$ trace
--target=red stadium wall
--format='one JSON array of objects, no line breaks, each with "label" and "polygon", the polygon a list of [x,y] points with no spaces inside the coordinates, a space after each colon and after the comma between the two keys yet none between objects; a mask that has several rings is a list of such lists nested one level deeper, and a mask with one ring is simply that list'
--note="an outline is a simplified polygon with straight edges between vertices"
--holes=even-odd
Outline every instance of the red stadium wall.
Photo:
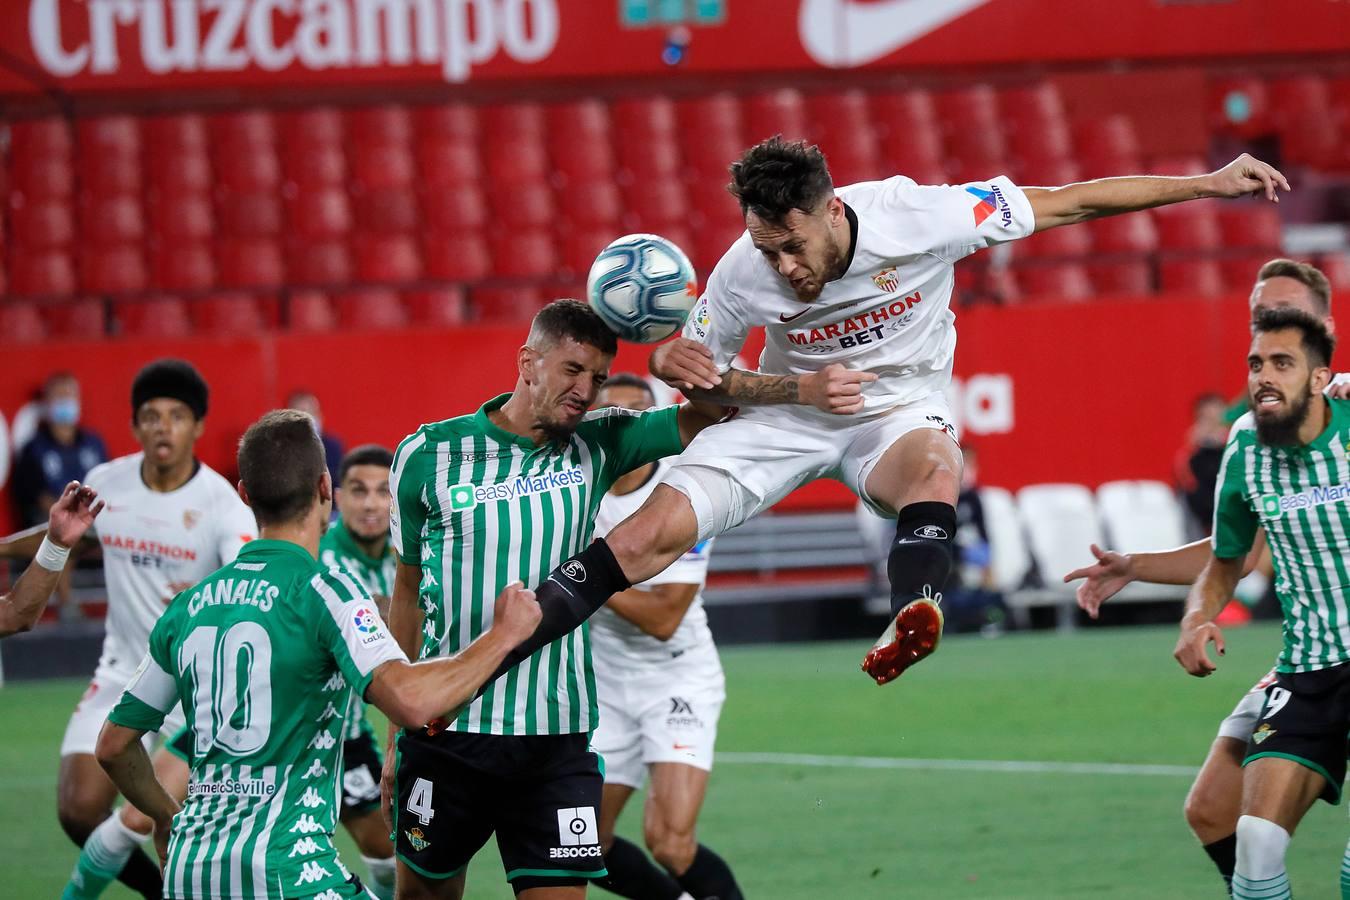
[{"label": "red stadium wall", "polygon": [[[963,421],[964,442],[980,449],[984,482],[1014,488],[1036,482],[1065,481],[1095,484],[1116,478],[1170,479],[1171,460],[1189,425],[1191,400],[1204,391],[1237,392],[1243,385],[1246,313],[1241,299],[1149,299],[981,308],[959,313],[957,417]],[[164,355],[179,355],[197,364],[212,387],[211,410],[199,455],[214,467],[231,473],[234,442],[251,421],[299,386],[315,390],[322,402],[326,428],[352,444],[374,440],[392,445],[423,422],[461,414],[515,384],[515,353],[523,335],[518,327],[481,327],[452,330],[308,335],[274,334],[255,339],[163,342],[145,340],[4,347],[5,377],[0,383],[0,414],[9,422],[52,369],[71,368],[83,383],[85,424],[101,432],[113,454],[131,453],[129,384],[143,363]],[[798,507],[847,505],[851,500],[840,485],[825,483],[804,489],[785,502]],[[625,345],[614,368],[645,371],[645,348]],[[0,525],[9,522],[8,502],[0,511]]]}]

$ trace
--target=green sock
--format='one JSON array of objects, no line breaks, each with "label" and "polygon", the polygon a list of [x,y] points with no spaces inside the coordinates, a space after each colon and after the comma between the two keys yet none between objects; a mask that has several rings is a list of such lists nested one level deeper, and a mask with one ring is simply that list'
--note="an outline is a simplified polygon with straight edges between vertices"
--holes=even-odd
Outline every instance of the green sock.
[{"label": "green sock", "polygon": [[62,895],[62,900],[91,900],[100,896],[110,883],[114,881],[132,853],[144,838],[124,825],[115,812],[92,832],[82,848],[76,866]]}]

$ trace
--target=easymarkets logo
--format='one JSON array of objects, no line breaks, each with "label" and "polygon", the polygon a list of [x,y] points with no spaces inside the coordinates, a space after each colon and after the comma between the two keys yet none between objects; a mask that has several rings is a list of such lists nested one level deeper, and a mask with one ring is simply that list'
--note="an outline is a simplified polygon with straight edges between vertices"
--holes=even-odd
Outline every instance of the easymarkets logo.
[{"label": "easymarkets logo", "polygon": [[1303,509],[1309,509],[1350,500],[1350,485],[1334,485],[1336,486],[1315,487],[1292,494],[1282,494],[1269,493],[1260,496],[1261,513],[1267,520],[1280,519],[1286,512]]},{"label": "easymarkets logo", "polygon": [[487,485],[464,483],[457,484],[448,489],[451,512],[461,512],[470,510],[482,503],[511,500],[567,488],[584,486],[587,481],[580,465],[569,469],[537,476],[521,476],[513,480]]}]

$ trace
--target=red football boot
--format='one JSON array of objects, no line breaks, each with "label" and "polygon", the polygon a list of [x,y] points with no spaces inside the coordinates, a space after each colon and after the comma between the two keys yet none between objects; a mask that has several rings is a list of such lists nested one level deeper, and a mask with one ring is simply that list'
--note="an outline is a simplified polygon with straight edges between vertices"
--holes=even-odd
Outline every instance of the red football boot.
[{"label": "red football boot", "polygon": [[924,586],[924,596],[909,603],[899,612],[864,658],[861,668],[881,686],[898,677],[908,668],[929,656],[936,650],[941,638],[944,618],[940,608],[941,594],[934,594],[929,586]]}]

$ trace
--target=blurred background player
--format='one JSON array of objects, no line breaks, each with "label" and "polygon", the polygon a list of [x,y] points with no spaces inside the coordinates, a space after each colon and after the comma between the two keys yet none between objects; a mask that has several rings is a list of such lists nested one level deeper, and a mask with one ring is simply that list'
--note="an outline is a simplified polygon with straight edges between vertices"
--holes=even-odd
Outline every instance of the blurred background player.
[{"label": "blurred background player", "polygon": [[316,431],[324,445],[328,469],[335,485],[339,480],[338,466],[343,454],[344,444],[340,438],[324,430],[324,421],[318,397],[314,392],[306,389],[296,389],[291,392],[286,401],[287,408],[298,410],[306,413],[311,416]]},{"label": "blurred background player", "polygon": [[40,617],[50,596],[65,568],[71,550],[80,540],[104,507],[94,490],[72,480],[63,490],[51,507],[43,539],[32,561],[7,594],[0,596],[0,638],[31,629]]},{"label": "blurred background player", "polygon": [[[898,523],[887,561],[891,584],[891,621],[863,662],[863,670],[882,685],[934,651],[942,632],[936,594],[951,570],[961,469],[960,448],[942,392],[950,382],[956,337],[950,307],[955,262],[979,249],[1061,225],[1203,197],[1237,197],[1259,192],[1271,201],[1289,185],[1277,170],[1245,154],[1216,172],[1201,176],[1108,178],[1053,188],[1019,188],[1005,177],[963,186],[920,186],[902,176],[835,189],[820,148],[775,137],[750,148],[731,166],[732,185],[748,230],[721,259],[685,326],[684,336],[657,348],[649,362],[652,373],[693,397],[741,409],[689,447],[640,510],[577,558],[566,562],[617,574],[573,586],[581,613],[598,608],[612,594],[655,575],[701,540],[715,536],[769,507],[803,484],[825,476],[841,480],[862,500]],[[758,373],[729,367],[753,327],[764,327],[767,344]],[[546,616],[558,590],[557,574],[538,591]]]},{"label": "blurred background player", "polygon": [[[725,697],[725,680],[702,600],[711,541],[697,545],[659,575],[612,597],[589,622],[601,718],[591,743],[606,762],[598,831],[608,873],[597,885],[632,900],[677,900],[682,897],[738,900],[742,895],[726,862],[697,839],[696,823],[708,786],[718,722]],[[596,535],[602,535],[643,503],[669,464],[664,460],[640,467],[618,479],[602,501],[595,522]],[[630,372],[611,375],[596,398],[596,406],[644,411],[656,405],[650,384]],[[655,867],[641,849],[614,833],[616,822],[629,798],[650,778],[643,814],[643,830],[646,847],[669,874]]]},{"label": "blurred background player", "polygon": [[14,490],[13,495],[21,525],[28,527],[45,521],[47,511],[62,493],[64,487],[71,481],[83,481],[89,471],[108,459],[103,439],[94,431],[81,427],[80,387],[77,378],[71,372],[58,372],[49,376],[43,386],[40,423],[31,439],[20,449],[13,474]]},{"label": "blurred background player", "polygon": [[[321,444],[307,415],[289,409],[264,414],[244,435],[239,448],[240,494],[257,514],[263,537],[241,550],[239,557],[180,595],[154,627],[146,656],[99,736],[98,759],[121,790],[153,819],[157,849],[165,865],[165,893],[173,897],[250,898],[285,895],[326,900],[370,896],[339,860],[333,844],[345,718],[351,693],[371,700],[395,722],[409,725],[455,710],[468,700],[513,644],[533,629],[540,615],[531,593],[512,583],[497,597],[494,626],[458,656],[410,665],[386,629],[368,592],[341,568],[326,568],[315,559],[331,513],[332,491]],[[141,737],[162,727],[166,714],[181,702],[187,709],[193,749],[191,789],[183,808],[150,768]]]},{"label": "blurred background player", "polygon": [[[1276,672],[1272,671],[1257,681],[1222,723],[1185,801],[1185,815],[1189,826],[1215,864],[1227,885],[1231,883],[1236,862],[1236,830],[1240,809],[1245,750]],[[1077,589],[1077,604],[1095,619],[1102,604],[1132,582],[1191,585],[1200,577],[1210,553],[1212,538],[1208,537],[1168,551],[1133,553],[1105,551],[1095,545],[1090,548],[1098,563],[1066,574],[1064,581],[1085,580]],[[1254,324],[1266,311],[1288,309],[1301,312],[1324,324],[1329,333],[1334,333],[1329,282],[1322,272],[1309,264],[1278,258],[1262,265],[1249,298],[1248,310]],[[1255,580],[1251,593],[1263,592],[1273,568],[1263,529],[1258,529],[1236,593],[1241,594],[1243,584]],[[1244,416],[1233,428],[1233,433],[1250,423]],[[1334,380],[1344,385],[1348,379],[1342,375]]]},{"label": "blurred background player", "polygon": [[[387,616],[396,563],[389,540],[391,450],[370,443],[353,448],[341,461],[333,500],[339,516],[319,542],[319,560],[324,566],[339,567],[357,581],[374,600],[383,618]],[[340,820],[353,839],[370,875],[368,887],[381,900],[387,900],[394,895],[395,870],[394,849],[380,811],[380,776],[385,762],[373,730],[366,716],[364,700],[354,692],[348,712],[343,746],[342,805]]]},{"label": "blurred background player", "polygon": [[[1338,805],[1346,772],[1346,734],[1350,725],[1350,579],[1343,564],[1350,532],[1350,509],[1342,495],[1347,490],[1346,429],[1350,427],[1350,401],[1326,399],[1334,341],[1320,320],[1296,309],[1271,309],[1257,314],[1248,361],[1248,392],[1252,412],[1237,423],[1226,451],[1217,494],[1214,532],[1209,559],[1188,597],[1174,656],[1190,674],[1204,677],[1217,669],[1206,653],[1210,641],[1222,655],[1225,641],[1214,619],[1232,595],[1259,530],[1263,528],[1275,562],[1276,586],[1285,615],[1284,646],[1243,760],[1241,807],[1236,829],[1236,866],[1231,885],[1234,898],[1278,900],[1292,897],[1284,860],[1292,832],[1318,797]],[[1340,871],[1343,894],[1350,886],[1350,845]]]},{"label": "blurred background player", "polygon": [[[149,822],[130,805],[109,816],[117,791],[93,756],[99,729],[143,656],[150,631],[175,593],[236,556],[241,545],[257,536],[253,516],[224,478],[195,458],[194,447],[202,435],[208,407],[208,387],[198,372],[186,361],[167,359],[150,363],[137,374],[130,389],[132,431],[142,451],[104,463],[90,472],[87,483],[107,504],[93,528],[101,545],[108,598],[105,641],[94,677],[70,719],[61,746],[57,812],[64,831],[83,849],[65,896],[96,896],[114,876],[147,896],[158,896],[162,880],[157,866],[137,848],[149,833]],[[154,762],[166,782],[186,787],[187,765],[163,748]],[[23,555],[41,536],[32,531],[0,547],[6,555]],[[166,734],[172,735],[182,722],[180,710],[169,717]]]}]

